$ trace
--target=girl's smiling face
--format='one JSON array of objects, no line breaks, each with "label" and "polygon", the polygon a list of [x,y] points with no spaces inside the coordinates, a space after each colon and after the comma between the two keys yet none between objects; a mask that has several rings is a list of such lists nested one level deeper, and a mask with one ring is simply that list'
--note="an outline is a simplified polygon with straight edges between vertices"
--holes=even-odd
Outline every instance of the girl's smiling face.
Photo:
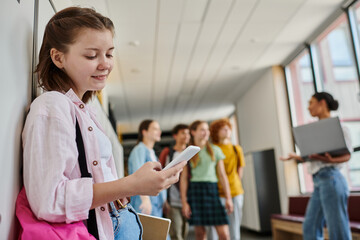
[{"label": "girl's smiling face", "polygon": [[196,129],[195,131],[191,131],[191,135],[192,134],[195,141],[195,142],[202,141],[207,141],[209,138],[210,133],[209,131],[209,127],[207,123],[203,122],[204,123],[199,124]]},{"label": "girl's smiling face", "polygon": [[161,134],[162,132],[159,123],[155,121],[153,121],[149,126],[148,130],[144,130],[143,134],[145,138],[146,138],[152,142],[159,142],[161,139]]},{"label": "girl's smiling face", "polygon": [[65,53],[59,53],[58,61],[60,59],[60,63],[56,64],[58,67],[63,69],[72,80],[74,84],[74,91],[81,100],[86,91],[97,91],[103,89],[105,86],[105,82],[113,67],[113,56],[112,56],[114,48],[113,41],[113,36],[112,32],[106,29],[104,30],[98,30],[86,28],[81,30],[75,42],[68,47],[68,51]]},{"label": "girl's smiling face", "polygon": [[329,111],[326,104],[325,100],[321,100],[319,101],[314,97],[313,97],[309,100],[308,107],[309,113],[310,113],[312,117],[319,117],[325,113],[323,112],[329,112]]}]

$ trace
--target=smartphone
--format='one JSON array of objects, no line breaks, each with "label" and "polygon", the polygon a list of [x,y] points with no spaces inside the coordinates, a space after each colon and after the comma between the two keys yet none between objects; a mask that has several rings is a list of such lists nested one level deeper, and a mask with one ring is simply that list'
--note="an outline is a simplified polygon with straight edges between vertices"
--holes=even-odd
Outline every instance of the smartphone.
[{"label": "smartphone", "polygon": [[191,159],[194,155],[200,151],[200,148],[196,146],[190,145],[183,151],[174,159],[162,170],[166,170],[178,164],[183,161],[187,161]]}]

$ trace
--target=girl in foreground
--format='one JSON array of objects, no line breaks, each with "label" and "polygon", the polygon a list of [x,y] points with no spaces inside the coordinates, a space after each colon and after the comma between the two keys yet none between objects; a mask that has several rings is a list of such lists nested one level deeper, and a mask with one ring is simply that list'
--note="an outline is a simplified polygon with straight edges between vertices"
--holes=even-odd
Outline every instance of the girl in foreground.
[{"label": "girl in foreground", "polygon": [[[105,135],[91,110],[86,105],[96,92],[104,88],[106,80],[113,67],[113,45],[114,27],[111,20],[88,8],[71,7],[56,13],[50,20],[46,27],[39,57],[39,62],[36,71],[39,76],[39,84],[46,92],[39,96],[31,105],[22,135],[24,151],[24,184],[30,207],[37,218],[53,223],[62,222],[70,223],[88,219],[89,209],[95,209],[99,239],[141,239],[142,227],[135,212],[125,198],[136,195],[156,195],[177,181],[184,163],[166,171],[160,171],[161,165],[157,162],[148,162],[133,174],[122,179],[118,179],[115,168],[110,141]],[[84,143],[88,171],[92,174],[92,178],[81,178],[78,160],[75,128],[77,121],[79,125]]]}]

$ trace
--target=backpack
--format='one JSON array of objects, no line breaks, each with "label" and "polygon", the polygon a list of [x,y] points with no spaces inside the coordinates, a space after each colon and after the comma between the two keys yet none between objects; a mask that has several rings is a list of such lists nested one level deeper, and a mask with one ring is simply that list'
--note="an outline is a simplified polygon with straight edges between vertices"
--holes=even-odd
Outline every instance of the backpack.
[{"label": "backpack", "polygon": [[233,148],[236,156],[237,162],[236,167],[237,165],[237,169],[239,166],[238,166],[240,161],[238,152],[235,145],[233,145]]}]

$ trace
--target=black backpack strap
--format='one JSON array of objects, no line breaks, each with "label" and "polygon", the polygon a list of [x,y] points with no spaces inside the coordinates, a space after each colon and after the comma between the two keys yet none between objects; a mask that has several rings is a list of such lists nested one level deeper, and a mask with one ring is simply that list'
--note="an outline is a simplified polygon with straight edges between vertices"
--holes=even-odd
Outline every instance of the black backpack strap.
[{"label": "black backpack strap", "polygon": [[191,175],[191,167],[190,163],[191,165],[191,160],[189,160],[188,162],[187,160],[187,165],[186,166],[188,170],[188,182],[190,182],[192,176]]},{"label": "black backpack strap", "polygon": [[240,162],[240,158],[239,157],[238,152],[235,145],[233,145],[233,148],[236,156],[237,162],[237,164],[236,165],[238,169],[238,163]]},{"label": "black backpack strap", "polygon": [[87,167],[85,151],[83,140],[81,133],[81,131],[77,119],[76,121],[76,140],[78,152],[78,160],[80,168],[82,178],[90,177],[91,178],[92,176],[88,171]]},{"label": "black backpack strap", "polygon": [[[93,176],[88,172],[86,160],[85,150],[80,128],[77,119],[76,120],[76,140],[78,151],[78,161],[80,166],[81,176],[83,178],[89,177],[90,178]],[[95,209],[93,209],[89,211],[89,217],[87,221],[87,226],[88,232],[92,235],[97,239],[99,239],[98,231],[97,226]]]}]

